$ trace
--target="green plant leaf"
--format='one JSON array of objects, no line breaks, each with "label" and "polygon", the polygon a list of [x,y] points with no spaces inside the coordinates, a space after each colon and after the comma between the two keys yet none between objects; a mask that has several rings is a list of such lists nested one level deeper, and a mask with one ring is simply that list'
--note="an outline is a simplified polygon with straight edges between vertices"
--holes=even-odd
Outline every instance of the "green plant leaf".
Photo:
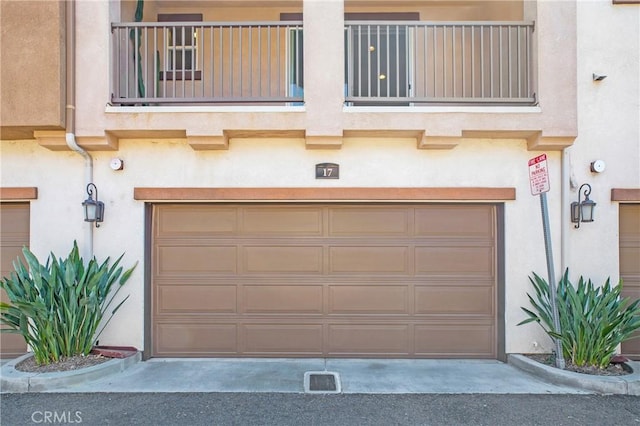
[{"label": "green plant leaf", "polygon": [[529,278],[534,290],[534,296],[527,293],[532,309],[520,308],[530,317],[517,324],[521,325],[537,321],[551,338],[559,339],[562,345],[564,356],[574,364],[580,366],[588,365],[600,368],[606,367],[620,344],[633,337],[633,333],[640,329],[640,299],[633,301],[621,297],[622,281],[613,287],[608,278],[602,286],[596,286],[591,280],[580,277],[576,286],[569,281],[567,268],[557,286],[557,303],[560,326],[560,330],[555,330],[551,321],[550,296],[549,287],[545,280],[534,273]]},{"label": "green plant leaf", "polygon": [[[119,264],[122,254],[112,266],[108,258],[100,264],[93,257],[86,265],[80,255],[76,241],[66,258],[57,258],[52,252],[44,265],[26,248],[22,249],[26,265],[19,259],[13,263],[14,271],[0,282],[0,287],[6,291],[10,303],[0,303],[0,322],[7,326],[6,332],[20,333],[34,353],[34,357],[37,363],[48,363],[57,361],[62,357],[84,354],[88,354],[99,335],[117,311],[128,298],[126,297],[111,311],[106,310],[115,296],[129,278],[137,263],[122,275],[123,268]],[[98,325],[105,323],[100,332],[96,332]],[[119,284],[112,289],[114,282]]]}]

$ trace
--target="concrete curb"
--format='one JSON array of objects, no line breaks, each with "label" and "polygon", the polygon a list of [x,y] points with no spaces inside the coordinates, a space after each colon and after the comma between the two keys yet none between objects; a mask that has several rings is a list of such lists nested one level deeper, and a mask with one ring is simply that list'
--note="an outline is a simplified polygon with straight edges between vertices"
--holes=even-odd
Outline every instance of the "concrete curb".
[{"label": "concrete curb", "polygon": [[640,395],[640,362],[635,362],[631,361],[625,364],[632,369],[633,373],[622,376],[599,376],[577,373],[560,369],[537,362],[523,355],[513,354],[508,354],[508,363],[513,366],[538,377],[552,384],[568,386],[596,392],[602,394]]},{"label": "concrete curb", "polygon": [[137,352],[135,355],[125,358],[114,358],[103,363],[82,369],[62,372],[37,373],[31,372],[23,372],[15,369],[15,366],[23,360],[34,355],[32,353],[28,353],[3,365],[0,370],[0,392],[14,392],[18,393],[50,391],[103,378],[107,376],[121,372],[141,360],[141,353]]}]

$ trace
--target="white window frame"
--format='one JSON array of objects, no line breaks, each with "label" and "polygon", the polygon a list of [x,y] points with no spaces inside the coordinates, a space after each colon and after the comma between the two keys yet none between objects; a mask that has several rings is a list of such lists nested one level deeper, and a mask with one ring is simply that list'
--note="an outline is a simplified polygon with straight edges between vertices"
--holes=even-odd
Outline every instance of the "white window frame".
[{"label": "white window frame", "polygon": [[[297,53],[300,47],[300,43],[303,39],[304,35],[302,27],[292,27],[288,29],[286,41],[287,42],[286,49],[286,72],[287,90],[289,97],[295,94],[292,88],[293,85],[297,86],[296,90],[303,91],[304,87],[300,85],[299,79],[303,80],[304,64],[299,62],[299,59]],[[297,64],[300,69],[296,68],[296,63]]]},{"label": "white window frame", "polygon": [[[165,42],[166,56],[167,60],[165,64],[165,71],[173,72],[184,71],[199,71],[198,56],[198,34],[199,30],[194,27],[186,26],[176,26],[168,29]],[[171,41],[179,38],[183,40],[183,44],[172,44]],[[178,54],[182,63],[182,67],[176,67]],[[193,31],[191,37],[188,37],[188,28]],[[191,52],[191,58],[189,61],[187,52]],[[192,41],[192,44],[184,44],[187,40]]]}]

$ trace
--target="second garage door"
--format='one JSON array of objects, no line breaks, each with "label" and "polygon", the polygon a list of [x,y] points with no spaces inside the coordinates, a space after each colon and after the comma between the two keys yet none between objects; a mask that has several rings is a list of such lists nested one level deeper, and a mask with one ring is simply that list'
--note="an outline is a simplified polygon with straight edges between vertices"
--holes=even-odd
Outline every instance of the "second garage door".
[{"label": "second garage door", "polygon": [[[640,204],[624,204],[620,205],[619,216],[620,219],[619,230],[620,277],[623,282],[623,287],[622,296],[635,300],[640,298]],[[622,354],[634,359],[640,359],[640,331],[637,331],[634,338],[622,344]]]},{"label": "second garage door", "polygon": [[251,357],[450,357],[497,358],[496,205],[347,205],[343,204],[311,205],[253,204],[179,205],[158,204],[153,207],[152,220],[151,329],[151,356],[162,357],[244,356]]},{"label": "second garage door", "polygon": [[[14,270],[14,264],[18,259],[22,257],[22,248],[29,245],[30,231],[30,207],[28,203],[0,203],[0,273],[2,277],[9,277]],[[23,354],[27,351],[27,346],[25,341],[21,335],[12,333],[0,333],[0,357],[5,358],[13,358]],[[9,301],[4,290],[0,290],[0,301],[8,303]],[[23,264],[27,262],[22,260]]]}]

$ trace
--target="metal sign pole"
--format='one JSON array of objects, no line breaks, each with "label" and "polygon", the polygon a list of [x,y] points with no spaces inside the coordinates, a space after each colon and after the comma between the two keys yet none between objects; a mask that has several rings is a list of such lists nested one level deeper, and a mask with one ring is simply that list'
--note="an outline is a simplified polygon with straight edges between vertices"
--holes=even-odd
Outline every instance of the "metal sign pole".
[{"label": "metal sign pole", "polygon": [[[557,290],[555,278],[553,258],[548,215],[546,192],[542,192],[540,195],[540,199],[543,227],[547,265],[548,282],[550,289],[550,298],[553,323],[555,331],[559,333],[561,332],[557,305]],[[554,337],[556,355],[555,360],[557,368],[564,369],[565,367],[565,362],[562,349],[562,343],[560,339]]]}]

